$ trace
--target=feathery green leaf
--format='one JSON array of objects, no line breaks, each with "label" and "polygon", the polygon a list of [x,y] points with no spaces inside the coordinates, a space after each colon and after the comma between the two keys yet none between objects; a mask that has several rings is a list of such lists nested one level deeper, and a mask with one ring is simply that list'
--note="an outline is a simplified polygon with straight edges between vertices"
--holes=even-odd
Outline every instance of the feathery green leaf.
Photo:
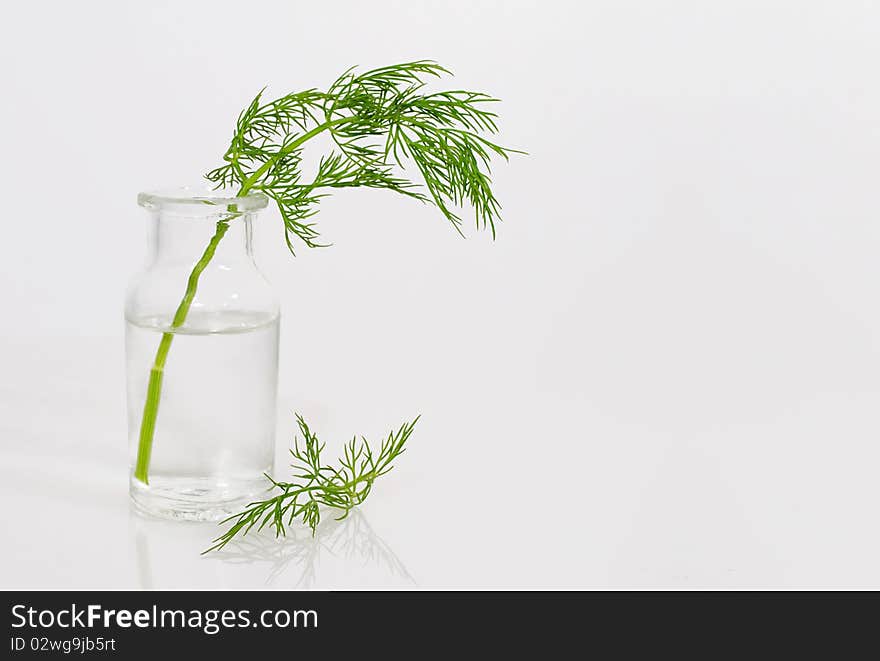
[{"label": "feathery green leaf", "polygon": [[264,500],[251,503],[241,512],[225,519],[221,524],[230,524],[229,528],[213,541],[213,545],[202,554],[221,549],[239,535],[245,535],[253,529],[261,530],[268,526],[274,530],[276,537],[286,535],[286,527],[298,520],[315,532],[320,520],[322,507],[329,507],[340,511],[339,519],[345,518],[351,510],[361,504],[370,493],[374,482],[393,468],[392,462],[405,451],[405,446],[419,418],[389,433],[376,453],[365,438],[354,438],[345,445],[337,467],[322,464],[321,454],[324,448],[301,415],[296,414],[298,427],[303,438],[301,446],[298,436],[294,441],[294,447],[290,450],[295,482],[279,482],[266,474],[275,495]]},{"label": "feathery green leaf", "polygon": [[[519,151],[499,146],[485,136],[498,133],[497,116],[490,106],[498,100],[484,93],[459,90],[425,93],[425,82],[451,73],[433,61],[423,60],[377,68],[359,74],[353,67],[337,78],[325,92],[312,89],[263,102],[263,89],[240,115],[222,165],[205,176],[219,187],[240,187],[241,194],[259,190],[275,201],[284,224],[288,246],[293,253],[295,237],[309,247],[320,247],[319,234],[311,219],[319,203],[333,189],[357,187],[386,189],[436,206],[461,234],[462,221],[456,210],[467,204],[473,208],[478,228],[489,228],[495,237],[495,224],[500,218],[500,205],[491,189],[490,164],[492,157],[508,158]],[[304,181],[301,166],[305,142],[327,131],[335,148],[322,158],[313,179]],[[420,174],[420,182],[403,176],[408,164]]]}]

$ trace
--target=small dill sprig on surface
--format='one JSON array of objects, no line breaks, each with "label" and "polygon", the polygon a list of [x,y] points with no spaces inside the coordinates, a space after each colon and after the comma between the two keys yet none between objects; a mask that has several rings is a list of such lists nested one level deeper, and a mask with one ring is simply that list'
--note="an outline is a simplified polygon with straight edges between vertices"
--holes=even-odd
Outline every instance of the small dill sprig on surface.
[{"label": "small dill sprig on surface", "polygon": [[295,482],[280,482],[266,475],[276,496],[251,503],[241,512],[221,521],[221,525],[230,523],[228,530],[214,540],[214,544],[202,554],[221,549],[240,534],[245,535],[255,527],[258,532],[268,526],[274,530],[276,537],[286,534],[286,528],[298,520],[315,532],[320,520],[322,506],[342,511],[338,519],[344,518],[367,498],[376,479],[394,469],[392,462],[405,451],[405,446],[419,418],[402,425],[395,431],[390,432],[377,451],[373,450],[366,438],[354,438],[345,445],[337,466],[323,465],[321,454],[326,445],[320,442],[301,415],[296,414],[297,423],[303,438],[303,444],[295,437],[294,448],[290,450]]}]

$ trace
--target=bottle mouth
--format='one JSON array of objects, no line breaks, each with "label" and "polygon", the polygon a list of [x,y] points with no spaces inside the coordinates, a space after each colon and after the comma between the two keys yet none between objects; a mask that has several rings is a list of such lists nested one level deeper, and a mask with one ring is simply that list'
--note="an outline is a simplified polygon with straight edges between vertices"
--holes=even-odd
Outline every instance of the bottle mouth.
[{"label": "bottle mouth", "polygon": [[140,206],[150,210],[174,213],[191,216],[212,216],[232,213],[239,214],[263,210],[268,205],[268,197],[259,193],[252,193],[242,196],[232,189],[211,189],[204,186],[184,186],[182,187],[157,189],[139,193],[137,199]]}]

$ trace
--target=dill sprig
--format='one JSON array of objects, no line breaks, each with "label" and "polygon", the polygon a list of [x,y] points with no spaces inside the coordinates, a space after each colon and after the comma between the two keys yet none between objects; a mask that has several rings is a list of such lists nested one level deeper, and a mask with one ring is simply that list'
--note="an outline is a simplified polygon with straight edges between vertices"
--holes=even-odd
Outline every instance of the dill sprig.
[{"label": "dill sprig", "polygon": [[367,498],[376,480],[393,469],[393,463],[405,450],[405,446],[419,418],[389,433],[377,452],[373,450],[366,438],[353,438],[345,445],[337,466],[323,465],[321,454],[326,444],[320,442],[301,415],[296,414],[297,423],[303,438],[302,447],[297,436],[290,452],[293,459],[294,482],[280,482],[267,475],[272,490],[277,492],[275,496],[248,504],[243,511],[224,520],[220,524],[231,523],[230,527],[220,536],[213,540],[214,544],[202,554],[221,549],[240,534],[245,535],[253,529],[260,531],[268,526],[274,530],[276,538],[286,534],[286,528],[298,520],[311,529],[314,535],[321,518],[321,507],[327,507],[342,511],[337,520],[343,519]]},{"label": "dill sprig", "polygon": [[[469,204],[474,210],[477,228],[490,228],[494,239],[501,206],[491,189],[490,163],[493,156],[507,160],[512,153],[524,153],[498,145],[486,137],[498,133],[497,115],[491,108],[498,99],[480,92],[453,90],[429,93],[425,88],[427,82],[451,73],[434,61],[420,60],[359,72],[354,68],[347,70],[324,91],[309,89],[266,101],[263,88],[239,116],[221,166],[204,175],[218,187],[238,188],[240,197],[256,190],[275,201],[283,221],[288,248],[293,252],[295,238],[311,248],[323,245],[312,218],[320,201],[335,189],[358,187],[389,190],[437,207],[461,235],[463,223],[456,209]],[[134,477],[149,485],[149,469],[164,372],[175,330],[184,324],[196,294],[200,278],[238,210],[231,205],[228,215],[218,220],[215,233],[191,273],[169,330],[164,333],[151,368],[140,431]],[[321,157],[313,177],[305,177],[301,167],[304,144],[325,132],[331,137],[332,149]],[[407,166],[419,172],[420,182],[405,177]]]},{"label": "dill sprig", "polygon": [[[265,103],[263,89],[240,115],[223,164],[205,176],[219,187],[239,187],[241,195],[258,190],[276,202],[284,224],[288,247],[293,251],[293,236],[309,247],[320,247],[319,234],[310,218],[317,212],[316,206],[332,189],[358,187],[386,189],[436,206],[461,234],[462,220],[454,209],[468,203],[474,209],[477,227],[490,227],[493,237],[501,206],[491,189],[490,162],[493,155],[506,159],[517,150],[502,147],[484,136],[498,133],[497,116],[489,107],[498,100],[484,93],[459,90],[425,93],[426,81],[451,73],[433,61],[423,60],[378,68],[358,74],[354,68],[347,70],[324,91],[313,89],[289,94]],[[322,157],[313,178],[304,181],[301,166],[305,142],[326,131],[332,139],[333,150]],[[403,177],[407,165],[414,165],[421,176],[421,183]]]}]

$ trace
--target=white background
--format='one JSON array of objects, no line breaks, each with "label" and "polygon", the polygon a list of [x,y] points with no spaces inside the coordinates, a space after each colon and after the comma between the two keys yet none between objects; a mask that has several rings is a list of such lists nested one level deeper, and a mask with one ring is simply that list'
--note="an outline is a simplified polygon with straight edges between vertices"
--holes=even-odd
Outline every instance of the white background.
[{"label": "white background", "polygon": [[[877,466],[880,425],[880,277],[880,78],[880,4],[869,2],[159,2],[18,2],[6,7],[0,45],[3,233],[0,242],[0,512],[0,588],[14,587],[786,587],[880,587]],[[140,519],[128,510],[122,307],[125,285],[143,259],[145,215],[134,202],[139,189],[189,182],[219,163],[238,112],[264,84],[274,93],[325,85],[349,65],[377,66],[417,58],[434,58],[458,74],[447,85],[487,91],[502,98],[503,143],[530,151],[495,172],[505,217],[497,240],[471,230],[463,241],[433,209],[377,191],[346,191],[325,203],[317,221],[334,248],[288,256],[275,212],[262,215],[258,261],[283,298],[278,454],[280,471],[298,409],[333,447],[354,432],[374,437],[421,412],[410,449],[349,526],[327,525],[313,542],[301,534],[285,544],[258,539],[223,556],[198,557],[213,528]]]}]

